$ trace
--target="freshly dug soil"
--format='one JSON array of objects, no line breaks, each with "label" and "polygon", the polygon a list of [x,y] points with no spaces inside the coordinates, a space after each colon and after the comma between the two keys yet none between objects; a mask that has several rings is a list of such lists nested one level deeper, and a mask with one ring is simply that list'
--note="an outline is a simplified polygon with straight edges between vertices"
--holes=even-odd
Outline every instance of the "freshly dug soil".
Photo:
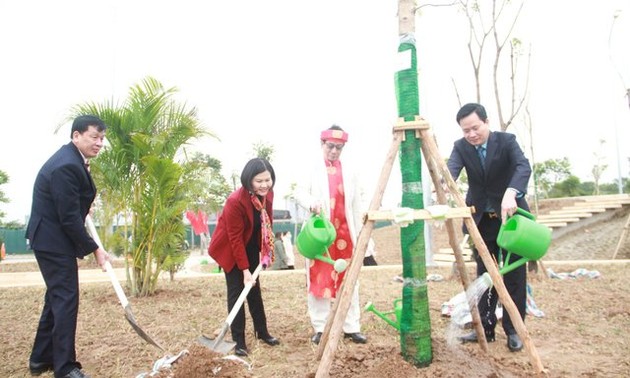
[{"label": "freshly dug soil", "polygon": [[[136,377],[150,372],[155,362],[165,357],[189,351],[169,368],[162,371],[156,377],[314,377],[320,362],[316,358],[316,347],[309,342],[312,332],[306,309],[306,283],[303,271],[262,271],[261,282],[270,332],[282,342],[279,346],[270,347],[254,338],[251,318],[247,312],[247,340],[250,356],[241,360],[227,359],[196,342],[200,335],[214,336],[227,317],[224,275],[209,273],[202,277],[161,281],[156,295],[145,298],[129,298],[139,325],[168,351],[163,352],[145,342],[129,326],[111,285],[105,283],[81,283],[81,300],[77,337],[77,355],[87,373],[94,377]],[[608,262],[627,218],[627,213],[554,241],[545,259],[545,267],[556,273],[588,273],[565,279],[553,279],[538,275],[529,275],[536,306],[544,313],[543,317],[528,316],[525,323],[531,338],[532,348],[539,357],[549,377],[630,377],[630,344],[627,339],[630,322],[630,291],[628,283],[629,262]],[[446,335],[451,319],[441,315],[442,304],[463,290],[459,280],[449,280],[451,269],[447,267],[428,267],[428,273],[445,279],[428,282],[433,358],[428,367],[413,366],[414,356],[402,356],[398,331],[371,312],[362,313],[362,330],[369,338],[367,345],[359,345],[341,338],[330,371],[330,377],[530,377],[534,375],[528,352],[510,353],[506,346],[506,338],[501,329],[497,329],[497,341],[489,344],[489,353],[485,354],[477,344],[452,343]],[[13,287],[0,291],[0,339],[2,343],[0,377],[29,377],[28,358],[43,301],[44,287]],[[372,302],[378,311],[392,311],[394,300],[401,295],[402,284],[396,278],[402,273],[400,265],[399,228],[394,226],[375,230],[373,236],[377,245],[378,267],[364,267],[360,276],[360,295],[362,303]],[[630,259],[630,240],[626,240],[617,259]],[[9,264],[0,264],[4,272],[10,271]],[[303,260],[297,259],[296,268],[303,267]],[[442,236],[439,247],[447,247]],[[446,234],[436,225],[436,233]],[[472,276],[474,269],[471,265],[468,272]],[[49,372],[41,377],[53,377]],[[573,262],[567,260],[591,260]]]}]

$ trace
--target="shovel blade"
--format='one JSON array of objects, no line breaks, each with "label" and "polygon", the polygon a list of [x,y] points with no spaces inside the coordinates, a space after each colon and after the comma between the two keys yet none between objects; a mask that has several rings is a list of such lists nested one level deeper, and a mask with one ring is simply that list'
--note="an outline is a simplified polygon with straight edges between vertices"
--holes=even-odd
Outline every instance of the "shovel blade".
[{"label": "shovel blade", "polygon": [[219,342],[215,339],[208,338],[208,337],[203,335],[198,338],[199,343],[205,346],[218,353],[222,354],[226,354],[230,352],[236,346],[236,342],[230,341],[219,340]]},{"label": "shovel blade", "polygon": [[132,327],[137,334],[150,344],[151,344],[158,348],[162,351],[164,351],[164,349],[148,335],[145,331],[140,328],[135,319],[131,310],[130,306],[126,306],[124,310],[125,310],[125,317]]}]

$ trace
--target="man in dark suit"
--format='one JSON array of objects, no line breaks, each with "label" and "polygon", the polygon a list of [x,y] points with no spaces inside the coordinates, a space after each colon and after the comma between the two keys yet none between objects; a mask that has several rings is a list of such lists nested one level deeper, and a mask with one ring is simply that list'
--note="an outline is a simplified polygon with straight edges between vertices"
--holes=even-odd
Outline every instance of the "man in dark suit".
[{"label": "man in dark suit", "polygon": [[[513,134],[502,132],[491,132],[485,108],[481,104],[470,103],[463,106],[457,114],[456,119],[463,132],[464,137],[456,141],[447,164],[451,175],[456,181],[462,169],[466,169],[469,187],[466,197],[466,205],[475,207],[474,220],[490,253],[499,261],[505,256],[496,243],[497,236],[502,223],[516,211],[517,206],[525,210],[530,210],[524,197],[531,173],[531,168]],[[526,267],[524,265],[503,276],[505,285],[523,320],[526,312]],[[495,313],[498,297],[495,287],[482,295],[478,305],[486,339],[494,342],[497,318]],[[507,337],[507,344],[510,351],[518,351],[523,348],[523,344],[516,332],[509,315],[506,311],[501,322]],[[486,272],[486,268],[475,249],[478,277]],[[460,338],[461,342],[477,342],[477,336],[474,332]],[[509,263],[518,260],[520,256],[512,255]]]},{"label": "man in dark suit", "polygon": [[89,160],[97,155],[103,146],[106,124],[96,116],[84,115],[74,119],[71,131],[71,142],[63,146],[42,166],[35,180],[31,213],[26,232],[46,285],[44,304],[29,362],[29,368],[32,375],[39,375],[49,370],[54,370],[55,377],[79,378],[88,377],[81,370],[81,364],[76,360],[75,339],[79,301],[78,267],[77,259],[93,253],[100,267],[111,258],[88,234],[85,227],[85,220],[96,194],[96,188],[89,172]]}]

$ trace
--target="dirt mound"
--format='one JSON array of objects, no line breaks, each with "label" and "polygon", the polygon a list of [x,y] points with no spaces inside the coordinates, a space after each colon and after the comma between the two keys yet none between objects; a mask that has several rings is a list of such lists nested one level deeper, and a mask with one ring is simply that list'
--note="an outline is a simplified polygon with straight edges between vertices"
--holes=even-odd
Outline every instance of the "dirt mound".
[{"label": "dirt mound", "polygon": [[249,363],[239,359],[231,359],[235,356],[224,356],[200,345],[194,344],[188,349],[188,353],[185,354],[172,364],[172,367],[160,369],[159,373],[151,377],[157,378],[175,378],[218,377],[246,378],[254,376],[249,371]]}]

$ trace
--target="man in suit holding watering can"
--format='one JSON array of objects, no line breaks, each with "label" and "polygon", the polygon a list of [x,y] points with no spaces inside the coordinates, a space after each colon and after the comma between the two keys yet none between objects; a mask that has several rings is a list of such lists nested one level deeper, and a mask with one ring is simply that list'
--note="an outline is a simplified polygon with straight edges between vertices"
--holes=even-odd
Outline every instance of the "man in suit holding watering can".
[{"label": "man in suit holding watering can", "polygon": [[[361,186],[351,167],[341,163],[339,158],[348,139],[348,134],[340,126],[334,125],[320,134],[320,145],[324,159],[318,158],[310,173],[310,179],[297,188],[296,197],[297,203],[311,212],[313,216],[318,215],[324,218],[328,218],[334,227],[334,240],[328,248],[330,260],[351,260],[362,223],[362,216],[365,210]],[[308,310],[311,322],[315,332],[311,339],[313,343],[318,344],[327,321],[332,302],[341,286],[344,275],[343,270],[324,261],[313,258],[308,260]],[[360,311],[358,282],[354,289],[349,310],[343,326],[345,337],[356,343],[367,343],[367,337],[360,332]],[[300,249],[300,243],[297,243],[298,250],[308,258],[308,253]]]},{"label": "man in suit holding watering can", "polygon": [[[451,175],[456,180],[464,167],[466,171],[469,186],[466,198],[466,205],[475,207],[474,220],[489,251],[500,264],[507,251],[502,251],[497,244],[497,238],[501,225],[520,208],[528,211],[529,207],[524,197],[531,173],[531,168],[529,163],[513,134],[502,132],[490,132],[486,109],[478,103],[470,103],[463,106],[457,113],[456,120],[462,129],[463,137],[455,142],[447,164]],[[503,276],[505,286],[524,321],[526,311],[526,266],[522,265]],[[493,287],[482,295],[478,305],[486,339],[490,342],[495,340],[495,329],[497,322],[495,311],[499,297]],[[507,337],[507,345],[510,351],[516,352],[523,348],[523,344],[512,323],[509,314],[503,313],[502,325]],[[486,272],[486,268],[475,249],[478,277]],[[461,342],[477,342],[477,334],[473,332],[460,338]],[[518,255],[511,255],[508,264],[519,259]]]}]

